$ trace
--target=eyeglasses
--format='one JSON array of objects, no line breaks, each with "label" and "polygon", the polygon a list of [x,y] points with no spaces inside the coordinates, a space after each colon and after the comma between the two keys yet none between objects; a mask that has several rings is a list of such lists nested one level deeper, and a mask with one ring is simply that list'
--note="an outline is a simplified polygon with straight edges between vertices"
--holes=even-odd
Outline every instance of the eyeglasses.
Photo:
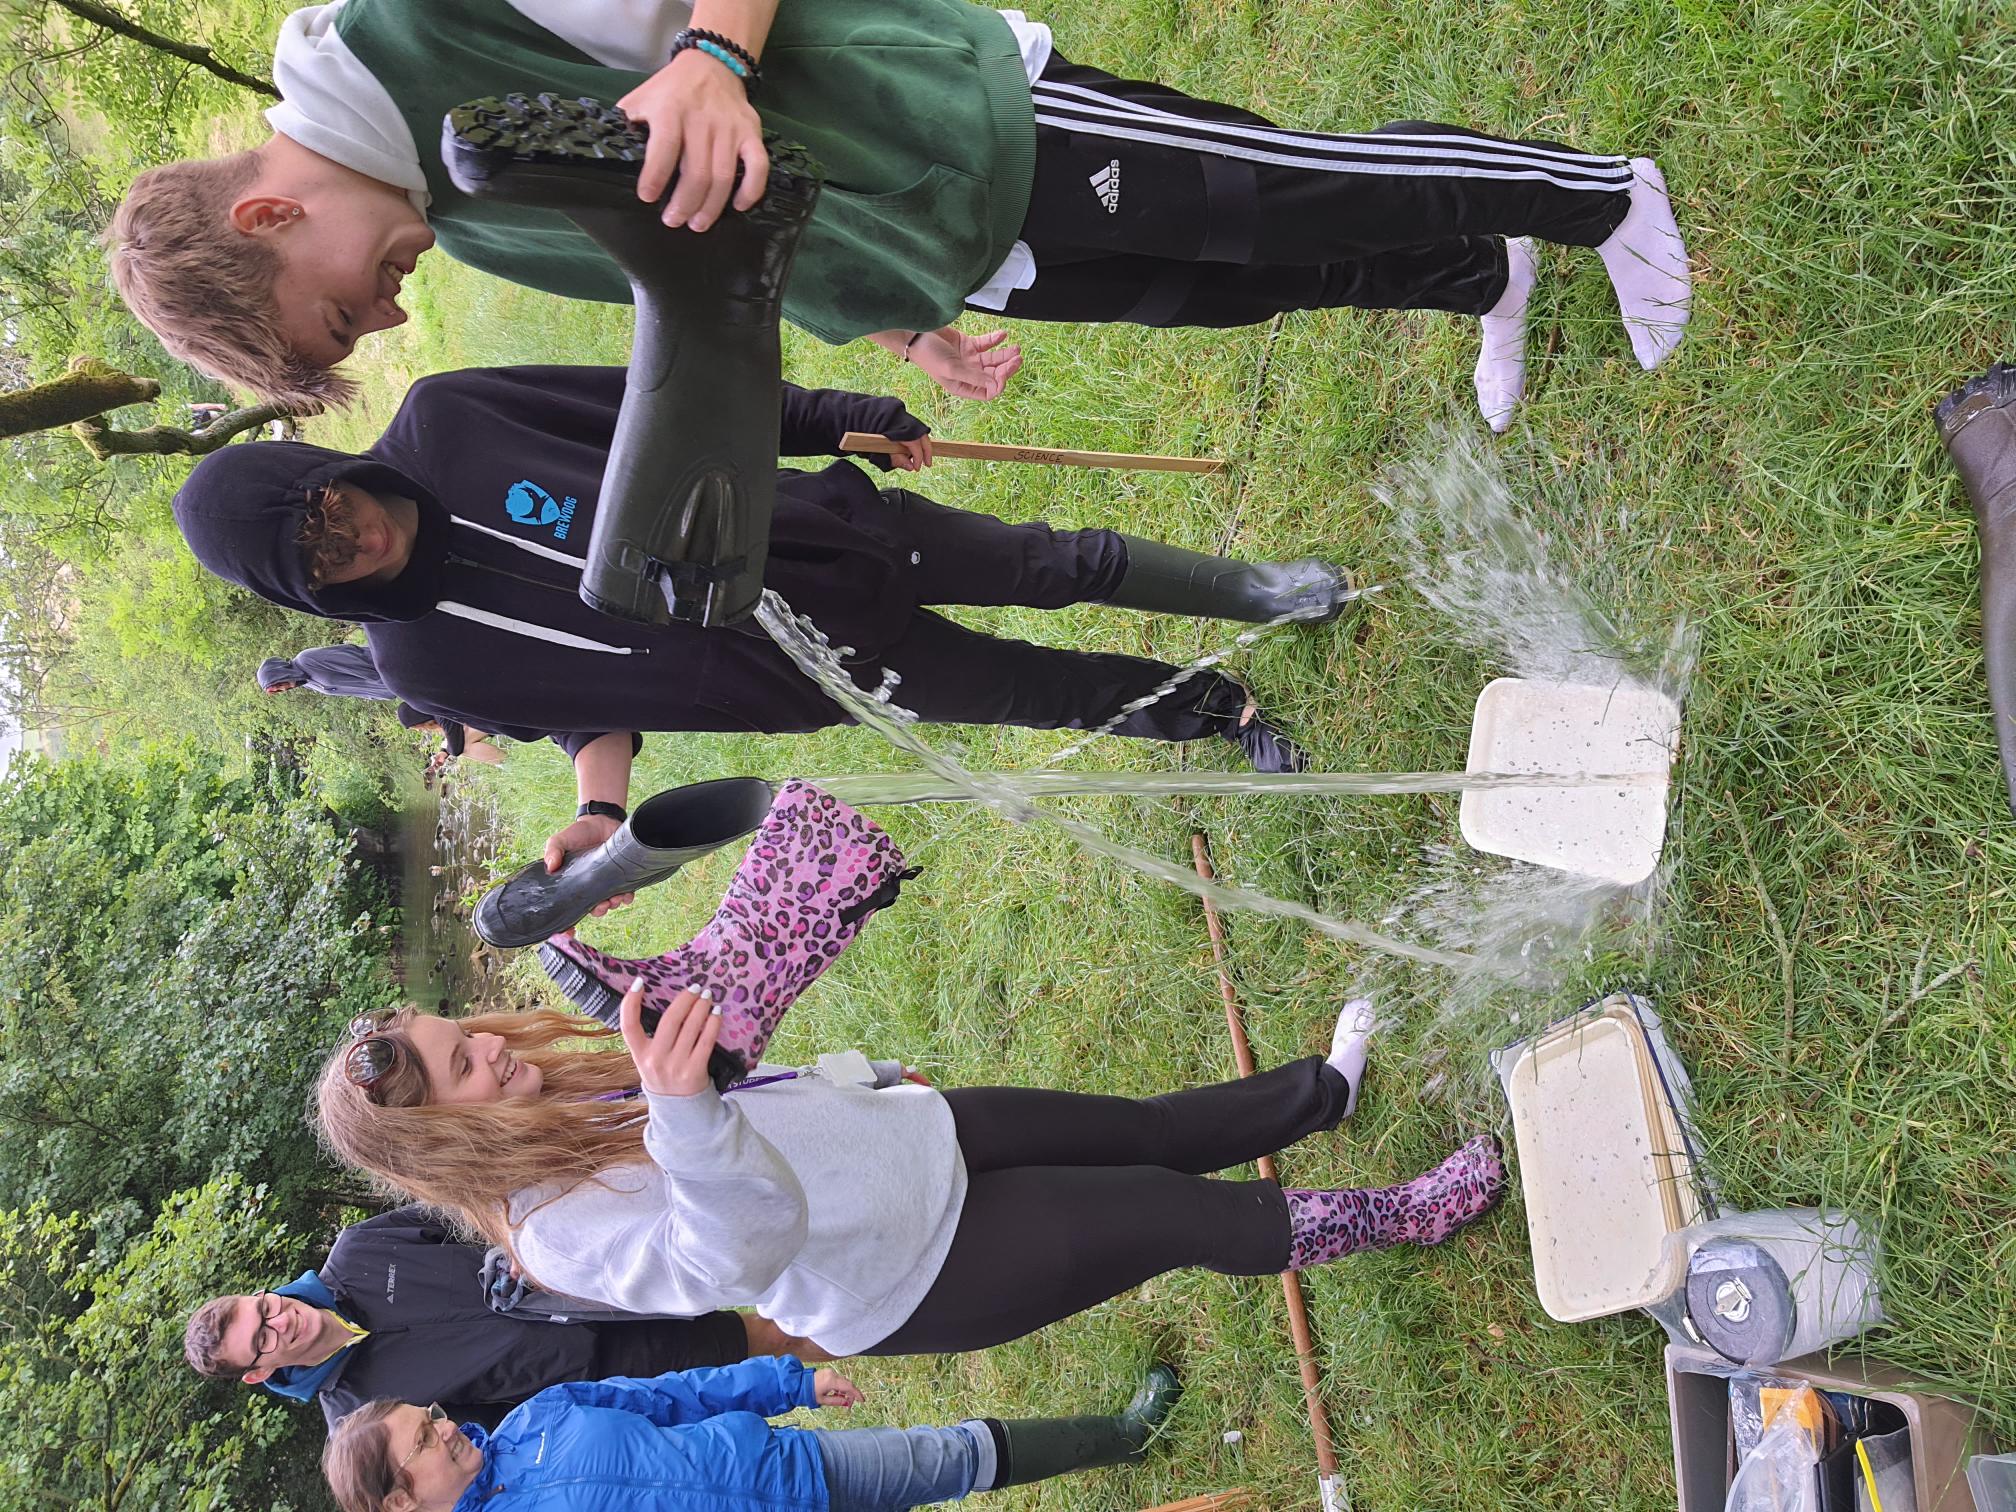
[{"label": "eyeglasses", "polygon": [[344,1072],[347,1080],[368,1093],[397,1065],[399,1057],[398,1044],[382,1036],[398,1018],[399,1009],[385,1008],[360,1015],[351,1022],[349,1030],[353,1043],[344,1060]]},{"label": "eyeglasses", "polygon": [[270,1291],[262,1291],[251,1298],[260,1323],[253,1336],[254,1352],[246,1367],[247,1371],[257,1369],[261,1358],[277,1349],[280,1341],[277,1330],[272,1323],[280,1299]]},{"label": "eyeglasses", "polygon": [[402,1473],[411,1462],[431,1445],[442,1442],[440,1426],[451,1421],[444,1409],[437,1402],[429,1404],[426,1417],[421,1425],[413,1447],[395,1468],[395,1478]]}]

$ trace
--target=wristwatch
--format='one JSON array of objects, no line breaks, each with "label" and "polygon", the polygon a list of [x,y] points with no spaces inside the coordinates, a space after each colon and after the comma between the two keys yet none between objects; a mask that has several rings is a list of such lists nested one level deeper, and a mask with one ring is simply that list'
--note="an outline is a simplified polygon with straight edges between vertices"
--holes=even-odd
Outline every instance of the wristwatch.
[{"label": "wristwatch", "polygon": [[577,809],[577,819],[593,815],[610,818],[620,824],[627,820],[627,811],[622,805],[602,800],[590,800],[580,804]]}]

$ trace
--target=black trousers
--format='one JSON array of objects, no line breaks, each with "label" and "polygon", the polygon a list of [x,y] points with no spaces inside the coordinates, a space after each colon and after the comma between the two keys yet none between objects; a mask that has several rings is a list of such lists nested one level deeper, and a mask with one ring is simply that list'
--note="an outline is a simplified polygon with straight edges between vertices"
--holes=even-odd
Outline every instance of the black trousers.
[{"label": "black trousers", "polygon": [[596,1380],[618,1375],[647,1377],[673,1370],[734,1364],[748,1358],[748,1332],[739,1313],[720,1309],[694,1318],[639,1319],[631,1322],[603,1322],[560,1325],[589,1329],[594,1333]]},{"label": "black trousers", "polygon": [[1021,318],[1223,327],[1260,322],[1281,311],[1342,306],[1488,312],[1505,290],[1507,235],[1592,246],[1606,239],[1627,211],[1631,171],[1622,158],[1576,152],[1552,142],[1508,140],[1438,123],[1398,122],[1356,136],[1286,130],[1252,113],[1052,57],[1034,87],[1038,161],[1023,236],[1039,269],[1034,286],[1010,295],[1004,313]]},{"label": "black trousers", "polygon": [[1345,1077],[1316,1056],[1250,1078],[1143,1100],[1016,1088],[955,1089],[947,1092],[969,1178],[964,1208],[947,1258],[923,1302],[899,1329],[865,1353],[879,1355],[955,1352],[991,1347],[1083,1311],[1172,1269],[1198,1267],[1235,1275],[1272,1275],[1288,1264],[1289,1220],[1285,1198],[1273,1182],[1211,1180],[1204,1175],[1274,1152],[1340,1121],[1351,1091]]},{"label": "black trousers", "polygon": [[[872,662],[901,674],[895,700],[928,721],[1074,729],[1097,727],[1175,674],[1174,666],[1147,658],[1059,649],[982,634],[920,609],[907,633]],[[1042,522],[1011,525],[986,514],[947,508],[906,490],[889,488],[882,495],[896,513],[893,529],[910,547],[917,600],[926,605],[1021,606],[1050,609],[1111,598],[1126,571],[1126,543],[1108,530],[1057,530]],[[1220,732],[1244,708],[1245,690],[1224,675],[1205,671],[1186,681],[1176,692],[1127,717],[1113,734],[1181,742]],[[872,669],[856,680],[872,687]]]}]

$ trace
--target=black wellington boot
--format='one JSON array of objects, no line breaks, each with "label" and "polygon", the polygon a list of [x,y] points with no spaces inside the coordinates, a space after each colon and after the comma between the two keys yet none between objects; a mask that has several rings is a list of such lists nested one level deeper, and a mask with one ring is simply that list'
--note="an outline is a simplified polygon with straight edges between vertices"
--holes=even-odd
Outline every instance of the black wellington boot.
[{"label": "black wellington boot", "polygon": [[615,261],[633,286],[635,330],[626,386],[583,571],[580,596],[598,610],[633,621],[727,624],[751,614],[760,596],[774,499],[781,393],[779,322],[783,287],[818,194],[822,170],[803,149],[765,135],[771,163],[765,196],[747,212],[730,211],[705,233],[663,226],[660,209],[635,197],[647,134],[612,105],[542,94],[483,99],[458,107],[444,119],[442,157],[456,186],[473,197],[557,211],[569,217]]},{"label": "black wellington boot", "polygon": [[1123,535],[1128,559],[1123,579],[1106,602],[1116,606],[1193,617],[1264,623],[1285,618],[1310,622],[1334,621],[1354,597],[1349,573],[1340,566],[1311,558],[1288,563],[1253,563],[1196,553],[1160,542]]},{"label": "black wellington boot", "polygon": [[1152,1367],[1129,1405],[1119,1415],[1025,1420],[984,1420],[994,1436],[1000,1462],[991,1489],[1031,1483],[1074,1471],[1141,1461],[1152,1437],[1168,1416],[1181,1395],[1180,1381],[1172,1367],[1159,1363]]},{"label": "black wellington boot", "polygon": [[1934,410],[1940,436],[1972,502],[1980,545],[1983,635],[1989,696],[2011,810],[2016,810],[2016,365],[1997,364],[1944,398]]},{"label": "black wellington boot", "polygon": [[548,873],[543,860],[534,861],[484,896],[474,913],[475,930],[487,942],[501,949],[537,944],[584,918],[596,905],[617,894],[633,892],[669,878],[684,865],[755,831],[772,807],[776,792],[768,781],[751,778],[724,778],[668,790],[645,800],[607,842],[569,858],[560,873]]}]

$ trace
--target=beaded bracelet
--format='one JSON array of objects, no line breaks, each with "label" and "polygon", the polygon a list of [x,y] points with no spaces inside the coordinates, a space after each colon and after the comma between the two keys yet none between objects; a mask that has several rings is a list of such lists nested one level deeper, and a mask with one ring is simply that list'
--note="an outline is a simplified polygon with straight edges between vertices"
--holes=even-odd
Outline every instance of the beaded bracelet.
[{"label": "beaded bracelet", "polygon": [[761,79],[761,73],[753,54],[725,35],[704,29],[686,28],[677,33],[673,39],[668,59],[689,48],[702,51],[725,66],[747,85]]}]

